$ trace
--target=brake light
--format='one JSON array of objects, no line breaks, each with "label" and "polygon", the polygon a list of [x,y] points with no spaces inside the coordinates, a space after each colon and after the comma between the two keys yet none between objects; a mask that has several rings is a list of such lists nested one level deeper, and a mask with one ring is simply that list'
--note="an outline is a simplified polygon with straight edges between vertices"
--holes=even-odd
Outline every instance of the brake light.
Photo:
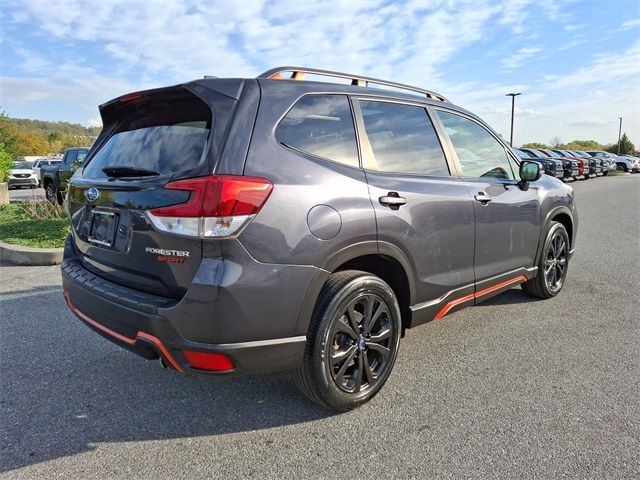
[{"label": "brake light", "polygon": [[188,350],[183,350],[182,352],[185,358],[191,365],[195,369],[209,371],[230,371],[234,369],[233,363],[229,357],[223,354],[217,353],[192,351]]},{"label": "brake light", "polygon": [[160,230],[178,234],[208,238],[234,235],[258,213],[268,198],[274,186],[268,179],[252,177],[225,175],[216,175],[171,182],[165,185],[164,189],[180,190],[192,192],[186,203],[149,210],[147,214],[154,226]]}]

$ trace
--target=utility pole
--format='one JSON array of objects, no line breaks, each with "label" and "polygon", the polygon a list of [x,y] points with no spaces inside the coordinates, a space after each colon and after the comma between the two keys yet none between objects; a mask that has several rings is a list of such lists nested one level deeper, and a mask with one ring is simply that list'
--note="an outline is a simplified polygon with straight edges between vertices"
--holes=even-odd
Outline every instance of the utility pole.
[{"label": "utility pole", "polygon": [[622,121],[622,117],[619,117],[619,130],[618,147],[617,154],[620,155],[621,143],[621,137]]},{"label": "utility pole", "polygon": [[517,96],[522,94],[520,92],[516,93],[509,93],[504,96],[512,96],[511,121],[510,144],[513,148],[513,138],[514,120],[515,98]]}]

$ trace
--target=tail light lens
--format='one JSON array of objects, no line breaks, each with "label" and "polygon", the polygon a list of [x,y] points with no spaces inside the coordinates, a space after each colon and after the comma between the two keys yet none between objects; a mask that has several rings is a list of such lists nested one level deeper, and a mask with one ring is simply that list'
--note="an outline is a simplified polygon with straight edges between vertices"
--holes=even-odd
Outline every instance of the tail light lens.
[{"label": "tail light lens", "polygon": [[192,192],[186,203],[153,209],[146,213],[156,229],[177,234],[207,238],[227,237],[235,234],[259,212],[273,190],[272,182],[263,178],[225,175],[217,175],[169,182],[164,189],[182,190]]}]

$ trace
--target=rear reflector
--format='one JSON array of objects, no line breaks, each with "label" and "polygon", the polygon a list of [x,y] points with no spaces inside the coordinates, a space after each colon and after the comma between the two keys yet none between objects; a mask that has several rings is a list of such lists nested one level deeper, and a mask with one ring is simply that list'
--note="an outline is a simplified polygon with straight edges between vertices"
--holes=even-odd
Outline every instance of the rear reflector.
[{"label": "rear reflector", "polygon": [[203,352],[184,350],[182,352],[185,358],[191,365],[195,369],[209,371],[230,371],[234,369],[234,365],[230,358],[223,354],[217,353]]},{"label": "rear reflector", "polygon": [[236,233],[257,214],[268,198],[273,188],[272,183],[267,179],[244,176],[217,175],[171,182],[165,185],[164,189],[182,190],[192,192],[186,203],[153,209],[147,212],[149,219],[157,229],[177,234],[210,238],[230,236]]}]

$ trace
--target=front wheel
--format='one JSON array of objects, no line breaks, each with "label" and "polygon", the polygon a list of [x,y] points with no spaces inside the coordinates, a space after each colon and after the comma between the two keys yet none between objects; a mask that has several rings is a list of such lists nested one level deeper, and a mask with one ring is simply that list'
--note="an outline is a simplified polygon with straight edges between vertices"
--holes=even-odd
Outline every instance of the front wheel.
[{"label": "front wheel", "polygon": [[377,394],[389,377],[397,356],[402,326],[400,309],[394,292],[383,280],[366,272],[356,271],[343,271],[332,275],[322,289],[316,304],[309,330],[303,365],[295,373],[296,382],[303,393],[316,402],[335,411],[347,411],[367,402]]},{"label": "front wheel", "polygon": [[558,222],[551,222],[543,248],[542,254],[538,266],[537,276],[522,285],[523,291],[529,295],[534,297],[548,299],[558,294],[561,290],[564,284],[568,270],[570,243],[569,236],[564,225]]}]

